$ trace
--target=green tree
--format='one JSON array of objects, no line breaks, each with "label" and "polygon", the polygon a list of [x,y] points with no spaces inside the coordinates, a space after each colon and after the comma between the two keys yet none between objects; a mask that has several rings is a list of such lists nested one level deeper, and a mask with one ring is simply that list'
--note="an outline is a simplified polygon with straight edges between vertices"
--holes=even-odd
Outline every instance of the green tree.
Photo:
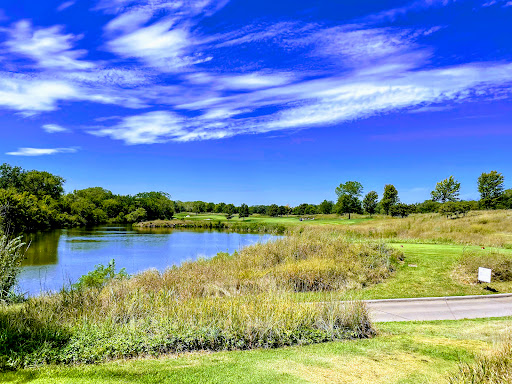
[{"label": "green tree", "polygon": [[348,213],[350,220],[351,216],[351,213],[362,212],[360,197],[362,196],[363,188],[360,182],[354,181],[348,181],[339,185],[335,190],[338,197],[338,201],[336,205],[338,213]]},{"label": "green tree", "polygon": [[494,170],[488,173],[483,173],[479,176],[478,181],[478,190],[481,197],[480,201],[483,207],[487,209],[495,209],[503,195],[504,187],[504,178],[502,174]]},{"label": "green tree", "polygon": [[439,202],[431,200],[425,200],[424,202],[417,204],[417,212],[422,213],[429,213],[438,212],[439,209],[441,205]]},{"label": "green tree", "polygon": [[371,215],[373,215],[376,211],[377,206],[378,202],[378,195],[376,191],[369,191],[365,196],[363,200],[363,205],[364,211]]},{"label": "green tree", "polygon": [[215,206],[216,205],[212,202],[210,202],[206,204],[205,208],[206,212],[210,213],[213,212],[214,212]]},{"label": "green tree", "polygon": [[25,171],[20,167],[13,167],[6,163],[3,163],[0,167],[0,188],[5,189],[9,188],[13,188],[20,191],[23,185],[23,180]]},{"label": "green tree", "polygon": [[64,191],[63,186],[64,180],[62,177],[56,176],[50,173],[33,170],[25,173],[23,177],[22,189],[40,198],[44,196],[49,196],[54,199],[59,199],[62,195]]},{"label": "green tree", "polygon": [[214,210],[215,213],[224,213],[225,208],[226,204],[222,202],[217,204],[216,203]]},{"label": "green tree", "polygon": [[241,219],[244,220],[244,218],[249,216],[249,208],[247,204],[241,204],[241,205],[239,209],[239,218],[243,218]]},{"label": "green tree", "polygon": [[268,206],[266,214],[269,216],[274,217],[278,216],[279,214],[279,209],[278,205],[274,204],[273,204],[269,206]]},{"label": "green tree", "polygon": [[351,219],[351,213],[363,213],[361,203],[359,199],[351,197],[350,195],[341,195],[338,199],[335,208],[336,213],[341,214],[348,213],[348,218]]},{"label": "green tree", "polygon": [[506,190],[505,190],[502,196],[501,201],[498,207],[498,208],[505,209],[512,209],[512,189],[508,189]]},{"label": "green tree", "polygon": [[333,201],[324,200],[319,206],[318,209],[319,212],[323,214],[331,214],[333,211],[334,205]]},{"label": "green tree", "polygon": [[137,208],[137,209],[131,212],[125,216],[125,220],[129,223],[133,223],[138,222],[145,220],[147,216],[147,211],[143,208]]},{"label": "green tree", "polygon": [[291,209],[288,205],[284,206],[279,206],[279,215],[281,216],[285,215],[289,215],[290,214],[292,210]]},{"label": "green tree", "polygon": [[170,195],[164,192],[146,192],[135,195],[135,199],[138,207],[143,208],[147,213],[147,220],[164,219],[171,219],[174,215],[174,203],[170,199]]},{"label": "green tree", "polygon": [[381,205],[383,210],[386,215],[388,215],[390,211],[390,208],[400,202],[398,195],[398,193],[396,189],[393,185],[389,184],[386,184],[384,190],[383,197],[381,201]]},{"label": "green tree", "polygon": [[410,214],[415,212],[415,205],[411,204],[411,205],[403,203],[396,203],[390,207],[389,212],[390,215],[396,217],[394,216],[399,216],[403,218],[408,216]]},{"label": "green tree", "polygon": [[298,215],[302,216],[307,213],[306,212],[308,208],[308,204],[306,203],[304,203],[297,206],[293,209],[293,213],[296,215]]},{"label": "green tree", "polygon": [[456,181],[452,175],[450,177],[441,181],[437,183],[435,189],[431,193],[431,197],[433,201],[438,201],[442,203],[449,201],[453,202],[459,200],[458,198],[460,190],[460,182]]},{"label": "green tree", "polygon": [[236,212],[236,209],[234,205],[232,204],[226,204],[224,208],[224,212],[226,215],[226,217],[228,220],[231,219]]},{"label": "green tree", "polygon": [[192,203],[193,211],[196,215],[198,214],[206,211],[206,205],[204,202],[200,201],[196,201]]}]

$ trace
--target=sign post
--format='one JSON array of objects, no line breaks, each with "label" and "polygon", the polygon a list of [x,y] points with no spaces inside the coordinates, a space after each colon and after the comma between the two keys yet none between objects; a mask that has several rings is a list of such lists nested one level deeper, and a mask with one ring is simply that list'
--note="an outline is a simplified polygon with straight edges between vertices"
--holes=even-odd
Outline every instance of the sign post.
[{"label": "sign post", "polygon": [[478,272],[478,281],[481,282],[491,283],[491,278],[492,270],[487,268],[479,267]]}]

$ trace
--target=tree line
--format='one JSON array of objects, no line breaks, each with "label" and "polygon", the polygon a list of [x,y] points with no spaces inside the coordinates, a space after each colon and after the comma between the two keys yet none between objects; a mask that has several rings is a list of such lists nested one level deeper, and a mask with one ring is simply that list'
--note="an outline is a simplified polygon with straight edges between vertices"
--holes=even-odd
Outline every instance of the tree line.
[{"label": "tree line", "polygon": [[118,195],[100,187],[95,187],[78,190],[65,194],[63,186],[65,181],[62,177],[43,171],[25,170],[20,167],[3,164],[0,168],[0,227],[16,233],[66,227],[89,226],[107,223],[132,223],[146,220],[171,219],[179,212],[224,214],[229,219],[236,215],[243,219],[254,214],[273,216],[328,214],[342,214],[365,213],[372,215],[378,213],[404,217],[411,213],[439,212],[448,216],[464,214],[471,209],[512,208],[512,190],[503,188],[504,176],[496,171],[484,173],[478,178],[478,188],[482,198],[478,201],[459,201],[460,183],[451,176],[437,184],[431,195],[431,199],[417,204],[405,204],[400,201],[396,188],[392,184],[385,185],[381,200],[376,191],[370,191],[363,197],[363,187],[358,181],[350,181],[340,184],[335,190],[337,201],[325,200],[318,205],[305,203],[292,207],[285,205],[239,205],[198,201],[185,202],[173,200],[168,193],[157,191],[139,193],[135,195]]},{"label": "tree line", "polygon": [[388,215],[405,217],[412,213],[425,213],[438,212],[449,217],[464,215],[470,210],[483,209],[512,209],[512,189],[504,190],[504,175],[494,170],[488,173],[482,173],[477,180],[477,184],[480,195],[480,200],[474,200],[464,201],[459,198],[461,184],[451,176],[437,183],[434,189],[430,194],[431,198],[421,203],[411,204],[402,203],[399,198],[397,189],[391,184],[385,185],[382,197],[380,201],[376,191],[370,191],[363,197],[363,185],[356,181],[348,181],[339,185],[335,190],[338,199],[334,207],[334,212],[340,214],[348,214],[349,218],[352,213],[364,213],[371,214],[380,213]]}]

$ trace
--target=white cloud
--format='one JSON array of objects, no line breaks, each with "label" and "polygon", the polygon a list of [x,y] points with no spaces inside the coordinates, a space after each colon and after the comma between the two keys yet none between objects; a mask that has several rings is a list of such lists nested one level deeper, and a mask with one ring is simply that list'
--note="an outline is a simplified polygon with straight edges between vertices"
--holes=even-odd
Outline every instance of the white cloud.
[{"label": "white cloud", "polygon": [[107,86],[112,86],[133,87],[150,83],[152,82],[152,75],[149,71],[145,71],[134,69],[112,68],[98,69],[81,71],[63,72],[60,76],[75,82],[96,86],[98,85]]},{"label": "white cloud", "polygon": [[224,7],[230,0],[179,0],[175,1],[163,0],[100,0],[97,5],[96,9],[102,10],[107,13],[118,14],[138,10],[150,11],[154,14],[160,12],[169,12],[188,17],[200,15],[210,16]]},{"label": "white cloud", "polygon": [[37,156],[52,155],[62,153],[73,153],[77,152],[77,148],[20,148],[16,151],[12,152],[7,152],[6,155],[19,156]]},{"label": "white cloud", "polygon": [[55,110],[58,101],[63,100],[77,99],[79,95],[78,90],[72,85],[66,82],[57,80],[48,80],[33,78],[27,76],[15,75],[0,72],[0,106],[20,111],[48,111]]},{"label": "white cloud", "polygon": [[[368,117],[376,114],[432,105],[441,105],[452,102],[477,100],[482,97],[491,98],[500,92],[512,93],[512,64],[484,63],[418,71],[410,71],[385,77],[378,71],[376,76],[362,76],[357,73],[346,77],[333,77],[299,82],[235,95],[214,97],[180,105],[179,108],[198,112],[202,114],[192,118],[169,112],[154,112],[124,118],[121,123],[92,132],[97,135],[125,141],[128,144],[147,144],[171,141],[183,141],[217,139],[241,134],[258,133],[330,125]],[[235,116],[259,108],[265,108],[278,105],[277,110],[255,117],[236,118]]]},{"label": "white cloud", "polygon": [[106,30],[111,33],[119,31],[127,33],[135,30],[143,25],[150,20],[153,14],[151,10],[143,8],[136,8],[121,14],[108,23],[105,27]]},{"label": "white cloud", "polygon": [[71,70],[92,68],[94,64],[78,59],[86,55],[87,51],[73,49],[74,43],[80,39],[80,36],[76,36],[72,34],[63,34],[61,26],[55,26],[47,28],[34,28],[29,21],[25,20],[17,22],[10,28],[5,29],[10,38],[4,43],[10,52],[27,57],[35,61],[40,68],[55,68],[67,70]]},{"label": "white cloud", "polygon": [[173,71],[190,65],[208,60],[208,58],[201,58],[197,56],[190,55],[191,46],[196,44],[186,28],[175,27],[175,20],[163,20],[146,27],[143,27],[108,42],[108,46],[111,51],[122,57],[131,58],[137,58],[145,62],[150,66],[157,67],[164,71]]},{"label": "white cloud", "polygon": [[160,111],[146,113],[141,115],[126,117],[120,123],[113,127],[92,131],[89,133],[99,136],[108,136],[115,139],[122,140],[128,144],[150,144],[168,141],[172,138],[177,138],[188,133],[181,126],[183,119],[175,114],[170,112]]},{"label": "white cloud", "polygon": [[76,3],[76,0],[72,0],[70,1],[66,1],[62,3],[62,4],[58,6],[57,11],[61,12],[62,11],[72,6]]},{"label": "white cloud", "polygon": [[441,7],[449,5],[457,1],[458,0],[415,0],[401,7],[386,10],[369,16],[363,19],[369,21],[379,22],[386,21],[392,21],[411,12],[416,12],[421,11],[427,8],[436,7]]},{"label": "white cloud", "polygon": [[225,87],[231,89],[256,89],[272,87],[283,85],[289,83],[293,80],[294,76],[288,73],[265,74],[254,72],[256,73],[227,76],[222,76],[217,80]]},{"label": "white cloud", "polygon": [[57,133],[66,132],[70,131],[68,129],[57,124],[46,124],[42,126],[43,130],[48,133]]},{"label": "white cloud", "polygon": [[141,95],[133,94],[128,90],[118,89],[110,84],[95,84],[91,85],[68,79],[59,79],[55,76],[35,75],[31,76],[0,72],[0,107],[19,111],[26,115],[30,115],[34,113],[57,110],[60,101],[88,101],[105,104],[116,104],[131,108],[140,108],[147,105],[141,100]]}]

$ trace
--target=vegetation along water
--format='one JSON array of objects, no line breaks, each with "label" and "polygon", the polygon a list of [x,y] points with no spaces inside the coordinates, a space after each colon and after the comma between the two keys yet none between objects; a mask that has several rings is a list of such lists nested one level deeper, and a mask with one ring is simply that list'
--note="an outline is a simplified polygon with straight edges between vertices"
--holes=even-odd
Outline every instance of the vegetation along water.
[{"label": "vegetation along water", "polygon": [[[5,164],[0,168],[1,269],[0,340],[0,381],[76,382],[75,364],[100,364],[86,369],[89,374],[82,382],[117,380],[111,373],[116,370],[118,382],[155,382],[165,371],[168,378],[176,376],[177,364],[182,364],[185,382],[204,382],[204,378],[226,369],[221,360],[242,359],[252,367],[265,366],[263,376],[251,370],[253,378],[271,382],[279,377],[295,383],[313,377],[326,377],[335,382],[351,367],[359,370],[359,382],[493,382],[493,377],[509,378],[510,344],[507,338],[510,319],[395,325],[373,324],[362,299],[483,294],[512,291],[512,216],[510,212],[510,190],[503,189],[503,176],[493,170],[478,179],[481,201],[459,201],[458,196],[459,183],[452,177],[443,180],[432,190],[432,199],[415,205],[400,203],[395,186],[385,185],[382,200],[374,190],[362,197],[363,186],[354,180],[343,183],[335,190],[338,200],[292,207],[275,205],[255,206],[174,201],[164,192],[150,192],[129,196],[116,195],[99,187],[63,194],[63,179],[45,172],[28,171]],[[474,272],[480,265],[493,269],[491,290],[478,283]],[[146,375],[133,375],[139,364],[129,358],[146,357]],[[242,381],[248,373],[238,365],[227,370]],[[499,334],[486,331],[488,325],[500,330]],[[263,350],[279,347],[289,347],[272,353]],[[203,367],[198,372],[192,367],[198,360]],[[389,364],[391,349],[396,365]],[[111,359],[124,366],[112,367]],[[201,355],[214,350],[218,355]],[[321,342],[323,346],[304,346]]]}]

